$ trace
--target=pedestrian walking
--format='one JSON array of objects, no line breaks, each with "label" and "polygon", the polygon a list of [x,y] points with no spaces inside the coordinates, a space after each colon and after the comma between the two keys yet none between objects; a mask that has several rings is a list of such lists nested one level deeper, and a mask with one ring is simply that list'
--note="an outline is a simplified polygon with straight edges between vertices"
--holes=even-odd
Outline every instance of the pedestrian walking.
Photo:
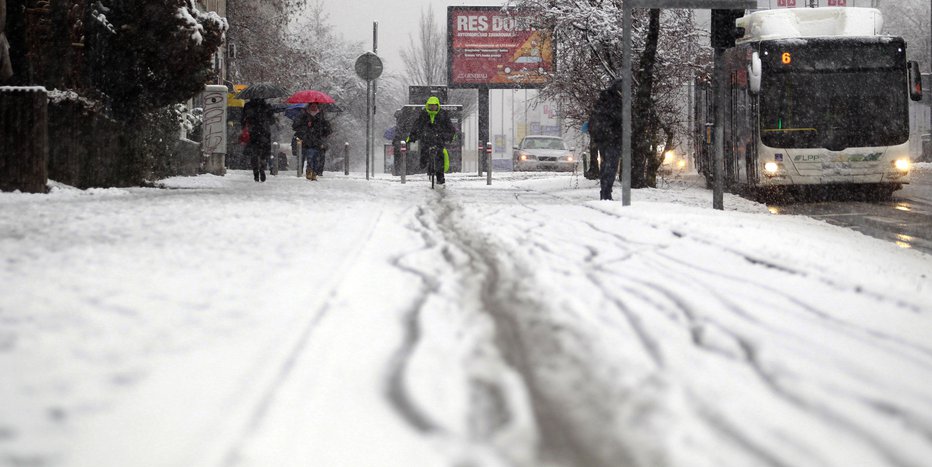
[{"label": "pedestrian walking", "polygon": [[273,107],[263,99],[251,99],[244,105],[241,123],[242,127],[248,130],[248,140],[244,149],[245,155],[249,158],[256,182],[263,182],[267,179],[265,172],[268,159],[271,157],[271,128],[275,118]]},{"label": "pedestrian walking", "polygon": [[316,181],[318,176],[324,171],[325,153],[328,148],[327,139],[332,132],[331,123],[326,120],[317,103],[309,103],[302,114],[295,119],[292,126],[295,132],[295,137],[301,140],[302,146],[302,153],[306,162],[306,176],[308,180]]},{"label": "pedestrian walking", "polygon": [[414,123],[407,139],[408,144],[420,141],[420,151],[422,158],[422,165],[424,160],[433,161],[434,174],[438,185],[444,186],[444,172],[449,169],[449,157],[446,147],[454,138],[456,131],[447,111],[441,108],[439,97],[431,96],[426,102],[424,110],[420,112]]},{"label": "pedestrian walking", "polygon": [[622,79],[616,79],[606,89],[601,92],[591,113],[589,121],[590,140],[601,154],[600,175],[600,200],[612,200],[612,190],[614,181],[618,174],[619,161],[623,142],[622,125]]}]

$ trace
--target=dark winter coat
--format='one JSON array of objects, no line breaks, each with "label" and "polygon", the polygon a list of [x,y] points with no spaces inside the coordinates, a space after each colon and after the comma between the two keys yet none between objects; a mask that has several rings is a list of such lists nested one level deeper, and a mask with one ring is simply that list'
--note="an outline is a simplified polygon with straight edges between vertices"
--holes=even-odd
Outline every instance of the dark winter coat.
[{"label": "dark winter coat", "polygon": [[615,81],[606,89],[601,92],[590,115],[589,126],[590,139],[600,148],[615,147],[622,145],[622,117],[623,105],[621,93],[621,79]]},{"label": "dark winter coat", "polygon": [[274,110],[265,100],[257,99],[248,101],[244,106],[241,122],[241,125],[249,127],[250,139],[250,143],[262,144],[266,142],[271,143],[271,129],[272,125],[275,121]]},{"label": "dark winter coat", "polygon": [[323,112],[313,116],[304,111],[299,117],[295,119],[292,126],[296,136],[302,140],[302,147],[323,150],[327,150],[327,139],[332,132],[331,124],[323,116]]},{"label": "dark winter coat", "polygon": [[420,112],[411,129],[409,135],[408,142],[412,143],[420,140],[420,148],[425,149],[433,147],[442,148],[451,142],[456,133],[456,129],[451,120],[447,111],[443,109],[439,110],[432,120],[426,108]]}]

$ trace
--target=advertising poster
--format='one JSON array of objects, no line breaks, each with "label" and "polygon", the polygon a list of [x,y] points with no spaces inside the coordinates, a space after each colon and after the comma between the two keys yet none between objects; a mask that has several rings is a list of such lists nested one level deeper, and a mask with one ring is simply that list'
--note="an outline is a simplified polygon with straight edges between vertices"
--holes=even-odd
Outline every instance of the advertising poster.
[{"label": "advertising poster", "polygon": [[498,7],[448,7],[448,84],[453,88],[487,87],[492,88],[528,88],[541,87],[548,83],[555,68],[553,45],[549,32],[534,29],[531,16],[525,15],[519,10],[504,12]]}]

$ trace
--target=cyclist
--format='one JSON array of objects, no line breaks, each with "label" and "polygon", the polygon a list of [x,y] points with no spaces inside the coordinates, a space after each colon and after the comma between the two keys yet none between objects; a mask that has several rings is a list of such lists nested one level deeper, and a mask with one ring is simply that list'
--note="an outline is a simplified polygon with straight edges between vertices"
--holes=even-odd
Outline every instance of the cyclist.
[{"label": "cyclist", "polygon": [[449,169],[449,160],[446,145],[453,140],[456,130],[446,110],[442,109],[439,98],[432,95],[427,101],[423,112],[420,112],[410,132],[406,142],[411,143],[420,140],[421,154],[433,159],[433,165],[437,183],[442,186],[445,182],[444,172]]}]

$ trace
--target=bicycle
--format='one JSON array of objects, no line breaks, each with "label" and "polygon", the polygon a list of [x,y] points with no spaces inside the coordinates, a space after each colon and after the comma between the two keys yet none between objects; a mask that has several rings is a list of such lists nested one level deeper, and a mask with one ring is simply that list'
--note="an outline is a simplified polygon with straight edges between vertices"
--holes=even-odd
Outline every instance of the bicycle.
[{"label": "bicycle", "polygon": [[435,187],[435,182],[436,174],[435,167],[437,156],[438,147],[431,147],[427,148],[428,162],[428,173],[432,191]]}]

